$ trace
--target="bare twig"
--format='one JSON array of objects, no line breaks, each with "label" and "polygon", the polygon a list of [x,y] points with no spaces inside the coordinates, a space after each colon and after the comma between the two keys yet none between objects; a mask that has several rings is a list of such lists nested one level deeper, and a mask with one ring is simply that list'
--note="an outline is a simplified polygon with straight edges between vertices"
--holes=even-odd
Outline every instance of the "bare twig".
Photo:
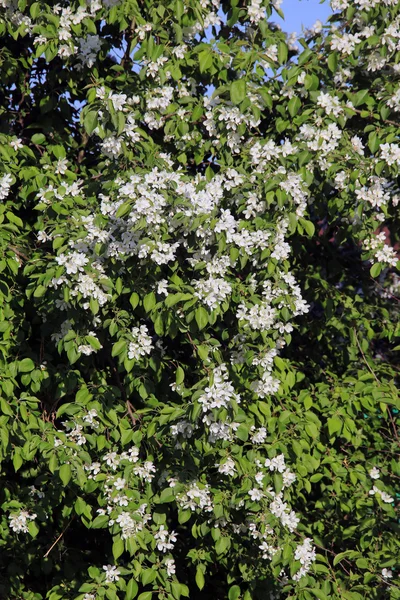
[{"label": "bare twig", "polygon": [[44,555],[43,557],[45,558],[49,555],[52,550],[60,540],[63,536],[66,531],[69,527],[73,520],[74,520],[75,516],[73,516],[67,524],[63,531],[61,533],[51,546]]},{"label": "bare twig", "polygon": [[379,385],[380,385],[380,381],[379,380],[376,376],[374,372],[370,366],[363,351],[357,336],[356,328],[354,326],[353,330],[358,347],[362,356],[363,360],[367,366],[367,367],[371,373],[374,377],[378,384]]}]

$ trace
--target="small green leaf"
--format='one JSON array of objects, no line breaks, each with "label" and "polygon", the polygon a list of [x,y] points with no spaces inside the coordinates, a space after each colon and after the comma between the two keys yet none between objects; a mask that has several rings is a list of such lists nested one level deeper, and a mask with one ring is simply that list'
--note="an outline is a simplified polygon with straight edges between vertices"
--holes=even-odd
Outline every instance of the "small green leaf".
[{"label": "small green leaf", "polygon": [[373,131],[369,134],[368,139],[368,146],[372,154],[374,154],[378,150],[381,143],[380,139],[377,135],[375,131]]},{"label": "small green leaf", "polygon": [[148,584],[153,582],[156,577],[157,574],[155,570],[151,569],[147,569],[141,572],[141,581],[144,586]]},{"label": "small green leaf", "polygon": [[238,600],[239,597],[241,593],[240,587],[237,585],[233,585],[229,590],[228,595],[228,599],[231,600]]},{"label": "small green leaf", "polygon": [[138,585],[136,581],[132,578],[128,583],[126,589],[126,591],[125,600],[132,600],[136,597],[138,590]]},{"label": "small green leaf", "polygon": [[148,313],[153,309],[156,304],[156,297],[154,293],[155,292],[150,292],[144,297],[143,301],[143,305],[146,312]]},{"label": "small green leaf", "polygon": [[28,358],[25,358],[18,362],[18,368],[19,372],[24,373],[30,372],[34,370],[35,369],[35,365],[32,359]]},{"label": "small green leaf", "polygon": [[42,285],[38,285],[33,294],[34,297],[39,298],[43,296],[46,292],[46,287]]},{"label": "small green leaf", "polygon": [[14,417],[14,413],[7,401],[3,398],[0,399],[0,404],[1,410],[4,415],[10,416]]},{"label": "small green leaf", "polygon": [[205,73],[212,65],[213,59],[212,54],[210,50],[204,50],[198,54],[198,56],[199,60],[200,73]]},{"label": "small green leaf", "polygon": [[244,79],[239,79],[234,81],[233,81],[230,87],[230,97],[232,102],[236,105],[241,103],[245,99],[246,95],[246,83]]},{"label": "small green leaf", "polygon": [[335,51],[334,53],[329,54],[328,61],[328,67],[331,72],[336,72],[338,63],[338,55]]},{"label": "small green leaf", "polygon": [[179,385],[183,382],[185,377],[185,373],[183,369],[180,367],[179,366],[176,372],[176,384]]},{"label": "small green leaf", "polygon": [[225,552],[226,550],[230,548],[231,545],[231,541],[229,537],[220,537],[217,541],[215,545],[215,549],[217,554],[221,554]]},{"label": "small green leaf", "polygon": [[91,111],[87,112],[84,118],[84,124],[86,131],[89,135],[95,130],[98,125],[98,112],[96,111]]},{"label": "small green leaf", "polygon": [[287,45],[283,42],[278,43],[278,56],[279,64],[283,64],[286,63],[288,56],[288,49]]},{"label": "small green leaf", "polygon": [[93,521],[91,524],[91,528],[95,529],[100,528],[104,528],[108,525],[109,517],[106,515],[98,515]]},{"label": "small green leaf", "polygon": [[303,228],[306,232],[309,237],[311,237],[314,235],[315,231],[315,227],[313,223],[312,222],[301,217],[299,220],[300,223]]},{"label": "small green leaf", "polygon": [[342,428],[342,422],[340,418],[338,417],[330,417],[332,418],[328,418],[327,424],[328,424],[329,435],[331,436],[337,432],[340,432]]},{"label": "small green leaf", "polygon": [[68,464],[64,464],[60,467],[59,474],[60,478],[63,484],[66,486],[69,482],[71,478],[71,466]]},{"label": "small green leaf", "polygon": [[199,330],[201,330],[208,325],[209,320],[207,310],[203,307],[198,307],[195,312],[195,317]]},{"label": "small green leaf", "polygon": [[34,521],[30,521],[28,524],[28,531],[32,538],[35,538],[39,532],[39,529],[37,525]]},{"label": "small green leaf", "polygon": [[382,264],[378,263],[374,263],[370,269],[370,275],[375,278],[379,276],[382,270]]},{"label": "small green leaf", "polygon": [[130,303],[133,309],[135,309],[136,308],[138,304],[140,299],[138,294],[134,292],[133,292],[130,297]]},{"label": "small green leaf", "polygon": [[204,588],[205,582],[204,574],[203,569],[204,571],[204,566],[202,565],[197,565],[195,579],[198,589],[201,590]]},{"label": "small green leaf", "polygon": [[14,453],[13,460],[13,464],[15,472],[17,472],[22,465],[23,461],[23,460],[20,453],[15,451]]},{"label": "small green leaf", "polygon": [[291,98],[288,104],[288,108],[289,114],[293,117],[296,115],[301,107],[301,103],[300,98],[296,96]]},{"label": "small green leaf", "polygon": [[124,550],[124,543],[122,539],[118,537],[113,543],[112,548],[112,553],[115,560],[116,560],[123,554]]},{"label": "small green leaf", "polygon": [[32,136],[31,140],[33,144],[39,145],[43,144],[46,140],[45,136],[43,134],[39,133],[37,133]]},{"label": "small green leaf", "polygon": [[119,340],[113,345],[111,355],[112,353],[112,357],[114,357],[118,356],[127,348],[127,344],[126,340]]}]

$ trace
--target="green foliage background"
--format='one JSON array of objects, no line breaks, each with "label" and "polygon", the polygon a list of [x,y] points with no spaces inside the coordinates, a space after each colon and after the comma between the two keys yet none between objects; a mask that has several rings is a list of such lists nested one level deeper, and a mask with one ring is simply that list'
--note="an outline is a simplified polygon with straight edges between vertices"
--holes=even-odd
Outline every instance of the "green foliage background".
[{"label": "green foliage background", "polygon": [[[330,19],[343,37],[373,26],[370,36],[359,37],[350,52],[333,49],[334,28],[307,34],[293,51],[285,34],[273,25],[274,6],[265,0],[266,18],[251,23],[247,2],[223,1],[217,8],[224,17],[221,27],[203,26],[212,6],[192,0],[125,0],[90,11],[85,2],[59,2],[64,9],[88,11],[85,17],[70,26],[71,39],[60,40],[60,13],[51,2],[12,1],[0,4],[0,173],[12,175],[10,192],[1,177],[0,236],[0,390],[1,487],[0,492],[0,598],[25,600],[103,598],[248,600],[265,598],[328,599],[399,598],[398,483],[400,479],[398,421],[399,291],[393,266],[375,260],[366,242],[385,226],[389,245],[398,242],[399,218],[394,201],[377,210],[355,193],[373,177],[383,178],[389,195],[397,193],[400,160],[386,160],[380,147],[399,142],[399,117],[387,102],[398,91],[400,55],[396,36],[387,33],[388,23],[399,24],[399,4],[384,2],[362,8],[353,2]],[[196,296],[197,278],[205,275],[205,262],[188,263],[200,246],[198,231],[216,229],[217,211],[194,216],[174,181],[162,191],[179,224],[163,224],[159,232],[143,217],[131,227],[144,240],[173,243],[183,234],[187,242],[167,265],[125,254],[121,260],[106,253],[108,242],[93,244],[85,271],[109,298],[104,304],[76,292],[77,282],[56,259],[87,238],[86,217],[93,216],[97,227],[107,232],[113,219],[100,211],[101,194],[117,199],[120,184],[135,175],[143,179],[156,169],[179,174],[183,182],[222,186],[232,168],[243,178],[224,192],[222,206],[242,221],[247,196],[255,191],[265,208],[241,227],[250,231],[278,231],[279,218],[286,217],[290,258],[271,258],[271,248],[250,252],[231,241],[226,231],[214,231],[212,258],[228,256],[232,263],[226,275],[233,292],[211,309]],[[276,343],[278,331],[247,330],[236,316],[239,304],[260,305],[261,293],[252,289],[252,276],[284,286],[279,274],[291,270],[311,310],[296,317],[293,297],[277,307],[280,322],[294,325],[283,334],[286,344],[271,365],[280,390],[259,399],[250,384],[254,376],[253,358]],[[248,532],[234,533],[229,524],[253,516],[262,528],[275,522],[265,506],[249,499],[258,459],[283,454],[297,478],[284,497],[301,521],[292,533],[277,528],[278,553],[266,561]],[[158,475],[150,482],[142,481],[126,462],[117,473],[129,483],[129,512],[146,502],[153,521],[139,534],[123,540],[120,528],[96,510],[106,507],[106,474],[89,478],[87,467],[108,452],[123,452],[133,445],[140,449],[140,459],[153,461]],[[226,364],[242,404],[217,411],[219,421],[231,418],[240,424],[234,439],[211,444],[201,422],[201,396],[219,364]],[[212,512],[183,509],[177,498],[192,479],[211,488]],[[153,340],[163,342],[163,350],[134,359],[128,357],[132,328],[145,324]],[[168,576],[154,537],[161,524],[178,533],[174,551],[176,574]],[[325,128],[334,124],[341,130],[336,146],[324,152],[322,140],[316,150],[301,134],[302,125]],[[60,45],[77,46],[88,36],[100,35],[101,44],[92,64],[59,54]],[[297,582],[292,578],[301,566],[294,551],[306,536],[312,539],[318,556],[307,574]],[[149,100],[168,85],[174,90],[173,100],[155,113],[162,126],[152,129],[144,118]],[[286,172],[300,176],[307,202],[302,213],[295,198],[281,187]],[[258,172],[250,156],[252,144],[269,140],[276,144],[270,160]],[[218,116],[221,107],[237,107],[239,146],[230,145],[229,130]],[[24,509],[35,515],[25,533],[12,531],[9,518]],[[196,427],[193,438],[174,440],[170,428],[183,418]],[[213,108],[218,136],[209,133],[204,96],[221,99]],[[337,97],[342,110],[336,116],[317,103],[321,92]],[[230,456],[236,461],[236,478],[222,477],[214,465]],[[127,196],[115,216],[126,224],[136,202]],[[111,159],[101,144],[110,137],[122,140],[119,154]],[[69,438],[63,422],[83,427],[85,444]],[[108,93],[138,98],[118,111]],[[266,439],[259,447],[251,442],[252,427],[266,427]],[[267,473],[263,485],[282,490],[282,475]],[[106,583],[103,565],[117,565],[121,577]],[[90,409],[98,413],[98,427],[91,430],[83,418]],[[244,362],[230,365],[230,356],[244,344]],[[373,485],[393,496],[393,503],[369,493]],[[152,78],[147,69],[163,55],[167,60]],[[163,472],[180,479],[174,489],[161,480]],[[127,136],[129,115],[133,115],[138,139]],[[297,149],[285,156],[279,149],[287,138]],[[159,280],[168,279],[168,296],[156,291]],[[334,178],[344,170],[347,184],[338,189]],[[359,136],[366,149],[360,154],[354,147],[353,136]],[[382,64],[371,71],[367,62],[377,54]],[[189,29],[200,22],[199,33],[187,42]],[[56,172],[57,161],[67,159],[65,173]],[[369,472],[379,467],[381,479],[372,482]],[[390,569],[394,577],[385,580],[381,569]],[[147,23],[153,27],[142,35],[138,27]],[[172,50],[186,42],[182,57]],[[48,239],[38,239],[38,231],[47,231]],[[66,318],[70,324],[55,338]],[[79,182],[77,193],[65,188]],[[60,293],[68,308],[60,310]],[[93,263],[104,265],[100,276]],[[184,84],[190,93],[177,94]],[[9,144],[20,138],[20,149]]]}]

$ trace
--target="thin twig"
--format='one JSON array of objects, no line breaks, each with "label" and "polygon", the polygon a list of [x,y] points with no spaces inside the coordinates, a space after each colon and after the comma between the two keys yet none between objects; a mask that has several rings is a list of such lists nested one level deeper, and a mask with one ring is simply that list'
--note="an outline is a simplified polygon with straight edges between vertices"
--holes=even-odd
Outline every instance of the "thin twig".
[{"label": "thin twig", "polygon": [[127,410],[131,419],[133,426],[135,426],[137,422],[138,419],[136,418],[134,414],[132,405],[129,400],[126,400],[126,404]]},{"label": "thin twig", "polygon": [[363,351],[357,336],[356,328],[354,326],[353,330],[356,340],[357,344],[363,359],[369,370],[374,377],[378,384],[379,385],[380,385],[380,381],[379,380],[370,366]]},{"label": "thin twig", "polygon": [[44,556],[45,559],[63,536],[66,531],[69,527],[72,521],[74,520],[75,516],[73,516],[67,524],[65,528],[47,551]]},{"label": "thin twig", "polygon": [[[359,342],[355,328],[353,328],[354,333],[357,343],[359,349],[362,355],[363,359],[369,370],[371,372],[378,384],[378,386],[380,386],[380,382],[379,380],[370,366],[367,360]],[[399,440],[399,437],[396,424],[392,415],[390,408],[388,408],[387,412],[389,416],[393,430],[393,433],[397,440]]]}]

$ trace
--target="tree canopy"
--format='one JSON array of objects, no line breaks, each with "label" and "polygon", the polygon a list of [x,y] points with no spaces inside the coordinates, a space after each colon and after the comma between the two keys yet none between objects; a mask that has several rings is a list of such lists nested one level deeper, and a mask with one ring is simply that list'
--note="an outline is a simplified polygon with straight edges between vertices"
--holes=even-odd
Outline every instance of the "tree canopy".
[{"label": "tree canopy", "polygon": [[274,24],[281,0],[62,0],[58,3],[0,0],[0,461],[0,598],[24,600],[153,600],[396,599],[400,598],[398,501],[400,476],[398,420],[399,324],[400,279],[397,273],[399,220],[400,6],[397,0],[332,0],[333,15],[327,24],[318,23],[297,41]]}]

